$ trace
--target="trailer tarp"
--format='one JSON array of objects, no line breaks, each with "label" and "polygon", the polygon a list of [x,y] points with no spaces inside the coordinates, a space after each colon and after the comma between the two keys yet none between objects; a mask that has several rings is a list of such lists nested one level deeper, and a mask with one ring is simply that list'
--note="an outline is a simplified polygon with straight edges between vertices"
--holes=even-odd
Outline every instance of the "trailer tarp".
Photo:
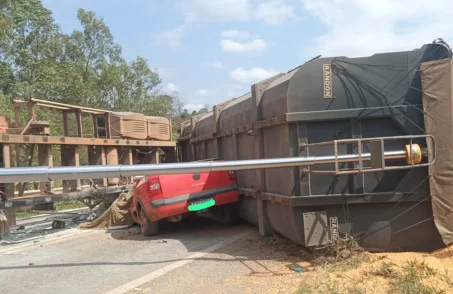
[{"label": "trailer tarp", "polygon": [[453,75],[452,71],[453,67],[452,59],[449,58],[425,63],[421,63],[422,91],[423,102],[425,121],[425,129],[427,133],[433,135],[436,141],[437,160],[435,164],[429,167],[430,180],[430,191],[432,198],[432,202],[434,221],[445,244],[449,245],[453,243],[453,91],[452,87]]}]

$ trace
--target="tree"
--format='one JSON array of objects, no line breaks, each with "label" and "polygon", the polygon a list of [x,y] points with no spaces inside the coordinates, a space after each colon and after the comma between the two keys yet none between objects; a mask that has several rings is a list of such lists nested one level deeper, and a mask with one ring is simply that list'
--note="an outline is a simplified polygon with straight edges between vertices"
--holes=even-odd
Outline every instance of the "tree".
[{"label": "tree", "polygon": [[[32,97],[85,106],[103,108],[111,110],[130,111],[146,114],[173,117],[179,115],[182,105],[177,95],[161,95],[159,86],[161,82],[158,73],[150,68],[147,60],[139,56],[129,62],[123,58],[121,46],[116,43],[110,30],[103,20],[94,13],[83,9],[78,9],[77,16],[82,28],[69,34],[62,33],[60,28],[53,20],[51,11],[45,8],[39,0],[0,0],[0,82],[1,114],[12,116],[10,100],[20,98],[26,99]],[[50,121],[52,134],[63,134],[61,116],[50,110],[36,109],[39,119]],[[84,129],[89,129],[90,123],[87,119]],[[26,121],[25,112],[21,120]],[[60,154],[55,154],[56,161]]]}]

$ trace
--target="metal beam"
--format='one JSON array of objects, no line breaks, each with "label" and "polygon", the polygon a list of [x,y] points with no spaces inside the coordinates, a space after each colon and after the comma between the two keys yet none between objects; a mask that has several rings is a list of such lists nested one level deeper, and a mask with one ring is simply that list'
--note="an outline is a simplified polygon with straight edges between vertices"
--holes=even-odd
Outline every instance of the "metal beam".
[{"label": "metal beam", "polygon": [[68,145],[97,146],[138,146],[161,147],[175,147],[177,142],[167,141],[161,141],[117,139],[88,138],[67,137],[51,136],[25,135],[27,136],[7,134],[9,135],[0,135],[0,143],[9,144],[34,144],[57,145],[65,144]]},{"label": "metal beam", "polygon": [[[200,162],[157,164],[123,165],[90,166],[68,167],[50,167],[46,166],[36,167],[28,167],[4,168],[0,169],[0,183],[11,183],[23,181],[38,181],[43,182],[57,180],[66,180],[96,178],[117,178],[135,176],[144,176],[152,174],[175,174],[201,172],[224,171],[276,168],[300,166],[308,166],[320,164],[328,164],[334,162],[353,162],[358,160],[367,161],[371,159],[371,153],[362,153],[361,155],[357,154],[353,154],[333,156],[316,156],[264,159],[242,160],[218,162]],[[406,159],[407,157],[405,149],[400,151],[387,151],[384,155],[386,159]],[[426,164],[412,165],[393,167],[398,169],[409,168],[420,166],[426,166]]]}]

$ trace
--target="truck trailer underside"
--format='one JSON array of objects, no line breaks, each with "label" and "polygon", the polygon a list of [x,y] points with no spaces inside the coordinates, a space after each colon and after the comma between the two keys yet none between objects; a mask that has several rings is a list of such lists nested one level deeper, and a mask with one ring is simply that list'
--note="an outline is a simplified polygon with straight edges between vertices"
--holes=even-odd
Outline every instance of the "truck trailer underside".
[{"label": "truck trailer underside", "polygon": [[[453,126],[452,54],[448,44],[438,40],[419,49],[405,52],[382,53],[360,58],[335,57],[312,60],[284,74],[280,74],[251,86],[251,92],[213,107],[213,111],[195,117],[181,125],[181,137],[179,141],[179,157],[184,162],[219,157],[230,160],[317,156],[357,153],[361,147],[364,153],[375,147],[370,144],[323,145],[317,143],[338,140],[383,137],[430,135],[434,137],[436,145],[432,145],[429,140],[417,139],[413,141],[437,156],[436,162],[428,167],[374,172],[342,173],[341,169],[354,169],[359,162],[256,170],[238,171],[238,183],[241,193],[240,204],[241,216],[259,227],[261,233],[268,234],[275,231],[307,247],[325,245],[346,235],[355,237],[365,249],[372,251],[394,251],[399,250],[432,251],[453,243]],[[385,144],[385,151],[402,150],[407,142],[394,140]],[[388,164],[398,166],[399,161]],[[363,163],[366,168],[373,163]]]}]

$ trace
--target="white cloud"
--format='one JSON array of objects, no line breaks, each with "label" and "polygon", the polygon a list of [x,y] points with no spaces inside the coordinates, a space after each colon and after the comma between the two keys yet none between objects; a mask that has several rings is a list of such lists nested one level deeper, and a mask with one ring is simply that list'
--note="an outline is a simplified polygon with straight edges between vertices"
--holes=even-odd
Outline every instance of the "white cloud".
[{"label": "white cloud", "polygon": [[267,42],[261,39],[254,39],[253,41],[247,42],[237,42],[232,40],[228,40],[224,39],[225,40],[221,40],[221,46],[223,51],[226,52],[244,53],[255,52],[260,52],[264,51],[267,47]]},{"label": "white cloud", "polygon": [[222,69],[224,68],[223,64],[219,61],[211,61],[213,62],[208,62],[206,65],[211,68],[216,69]]},{"label": "white cloud", "polygon": [[163,32],[158,35],[158,40],[165,42],[171,48],[177,48],[181,46],[181,40],[183,35],[185,31],[185,27],[183,26],[182,26],[177,27],[177,28]]},{"label": "white cloud", "polygon": [[252,36],[249,32],[245,31],[231,30],[232,29],[224,31],[223,31],[221,35],[223,38],[238,39],[248,39],[252,38]]},{"label": "white cloud", "polygon": [[182,8],[186,16],[186,20],[190,22],[197,21],[216,21],[239,20],[247,20],[249,17],[249,5],[248,0],[184,0],[182,3]]},{"label": "white cloud", "polygon": [[306,46],[312,48],[307,54],[321,54],[325,56],[333,56],[344,55],[349,57],[364,56],[380,52],[418,49],[424,44],[432,42],[436,38],[442,38],[448,42],[453,40],[453,32],[451,28],[453,24],[453,2],[449,0],[401,0],[397,1],[389,0],[371,1],[359,0],[302,0],[305,10],[325,24],[329,30],[328,33],[314,40],[314,46]]},{"label": "white cloud", "polygon": [[216,90],[206,89],[200,89],[196,91],[195,94],[199,96],[210,96],[216,94],[217,92]]},{"label": "white cloud", "polygon": [[279,73],[278,71],[272,69],[254,68],[249,69],[245,69],[241,67],[238,67],[230,72],[230,78],[238,82],[245,83],[253,83],[261,81],[266,79]]},{"label": "white cloud", "polygon": [[281,0],[272,0],[267,2],[261,3],[257,6],[256,17],[270,24],[276,25],[280,24],[285,21],[291,20],[296,18],[294,11],[294,6],[286,4]]},{"label": "white cloud", "polygon": [[168,83],[166,86],[167,91],[171,92],[175,92],[179,91],[179,86],[178,88],[175,84],[171,83]]}]

